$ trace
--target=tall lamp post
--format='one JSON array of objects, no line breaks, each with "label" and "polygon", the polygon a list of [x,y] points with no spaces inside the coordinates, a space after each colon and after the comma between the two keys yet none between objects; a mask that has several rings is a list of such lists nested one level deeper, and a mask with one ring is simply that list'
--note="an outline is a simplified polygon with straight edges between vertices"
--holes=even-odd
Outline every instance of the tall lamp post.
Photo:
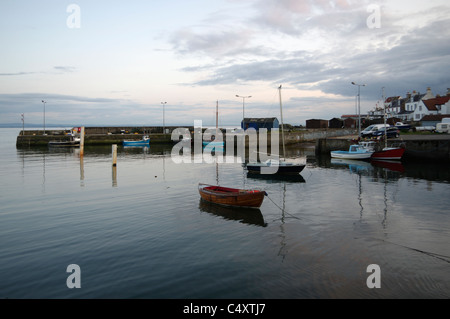
[{"label": "tall lamp post", "polygon": [[165,134],[165,104],[166,106],[167,102],[161,102],[161,103],[163,106],[163,134]]},{"label": "tall lamp post", "polygon": [[253,96],[244,96],[236,95],[236,97],[244,99],[243,100],[243,117],[242,128],[245,129],[244,127],[245,115],[245,100],[246,98],[250,98]]},{"label": "tall lamp post", "polygon": [[362,86],[366,86],[366,84],[358,84],[354,82],[353,82],[350,84],[358,86],[358,110],[359,126],[358,136],[361,137],[361,122],[360,105],[360,87]]},{"label": "tall lamp post", "polygon": [[43,135],[46,135],[45,130],[45,109],[46,101],[42,100],[42,102],[44,106],[43,121],[43,131],[44,129]]},{"label": "tall lamp post", "polygon": [[21,113],[21,118],[23,126],[22,135],[24,135],[24,120],[25,122],[24,117],[24,113]]}]

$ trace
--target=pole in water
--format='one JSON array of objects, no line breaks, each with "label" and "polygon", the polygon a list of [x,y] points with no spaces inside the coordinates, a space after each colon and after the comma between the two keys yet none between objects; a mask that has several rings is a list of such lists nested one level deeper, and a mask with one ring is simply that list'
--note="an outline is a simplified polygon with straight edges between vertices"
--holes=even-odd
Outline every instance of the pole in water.
[{"label": "pole in water", "polygon": [[115,168],[117,165],[117,146],[118,145],[114,144],[112,146],[112,164]]},{"label": "pole in water", "polygon": [[83,127],[85,126],[81,127],[80,138],[80,156],[83,156],[84,154],[84,147],[85,131],[85,127]]}]

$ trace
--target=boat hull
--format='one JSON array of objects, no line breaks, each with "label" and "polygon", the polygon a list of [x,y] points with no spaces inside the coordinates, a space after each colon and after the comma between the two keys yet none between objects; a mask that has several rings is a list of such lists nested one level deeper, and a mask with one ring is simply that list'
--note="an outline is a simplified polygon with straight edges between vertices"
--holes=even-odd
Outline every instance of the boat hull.
[{"label": "boat hull", "polygon": [[48,144],[49,147],[80,147],[80,140],[78,139],[74,139],[70,140],[54,141],[50,141]]},{"label": "boat hull", "polygon": [[199,192],[201,199],[206,201],[212,203],[225,206],[242,207],[253,208],[260,208],[263,202],[264,198],[266,194],[264,191],[256,190],[245,190],[229,188],[217,186],[203,185],[199,187]]},{"label": "boat hull", "polygon": [[140,140],[124,140],[122,143],[123,146],[133,146],[137,147],[148,146],[150,145],[150,138],[146,136]]},{"label": "boat hull", "polygon": [[373,153],[369,152],[365,153],[353,153],[345,151],[332,151],[331,153],[331,157],[334,158],[342,159],[365,160],[369,160],[371,157]]},{"label": "boat hull", "polygon": [[[278,165],[274,164],[270,165],[267,165],[263,163],[257,163],[255,164],[247,164],[246,166],[248,173],[262,174],[261,172],[262,168],[268,168],[266,169],[273,168],[278,170],[273,174],[299,174],[304,169],[306,165],[300,164],[291,164],[281,165],[283,164]],[[264,174],[267,175],[274,175],[272,174]]]},{"label": "boat hull", "polygon": [[123,141],[123,146],[149,146],[149,141]]},{"label": "boat hull", "polygon": [[402,148],[388,148],[390,149],[385,149],[381,151],[378,151],[373,153],[371,158],[373,159],[380,160],[401,160],[402,157],[406,149]]},{"label": "boat hull", "polygon": [[365,160],[369,160],[374,152],[373,150],[368,149],[368,148],[361,145],[350,145],[349,150],[347,151],[331,151],[330,154],[332,158],[343,159]]},{"label": "boat hull", "polygon": [[205,141],[203,141],[203,146],[205,151],[210,152],[215,151],[220,152],[224,152],[224,142],[214,141],[209,141],[211,142]]}]

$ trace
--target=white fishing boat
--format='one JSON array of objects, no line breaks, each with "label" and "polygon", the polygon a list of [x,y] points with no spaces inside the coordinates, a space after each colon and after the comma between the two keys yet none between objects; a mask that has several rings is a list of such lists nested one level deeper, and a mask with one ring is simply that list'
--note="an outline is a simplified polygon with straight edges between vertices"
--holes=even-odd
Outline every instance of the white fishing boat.
[{"label": "white fishing boat", "polygon": [[72,134],[68,134],[68,139],[56,140],[50,141],[48,144],[48,146],[53,147],[80,147],[81,138],[76,136]]}]

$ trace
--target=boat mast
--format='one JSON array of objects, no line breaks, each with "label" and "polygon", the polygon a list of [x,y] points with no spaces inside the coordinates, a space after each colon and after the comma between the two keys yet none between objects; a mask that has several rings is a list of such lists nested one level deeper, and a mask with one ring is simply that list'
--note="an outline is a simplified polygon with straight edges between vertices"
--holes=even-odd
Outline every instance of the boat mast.
[{"label": "boat mast", "polygon": [[384,124],[385,134],[384,138],[385,142],[385,148],[387,148],[387,135],[386,118],[386,106],[385,102],[384,87],[382,89],[382,97],[384,113]]},{"label": "boat mast", "polygon": [[284,132],[284,124],[283,120],[282,105],[281,91],[282,85],[280,85],[279,88],[279,95],[280,107],[281,123],[282,137],[283,151],[283,155],[285,159],[285,153],[286,155],[285,149]]},{"label": "boat mast", "polygon": [[218,101],[217,99],[216,106],[216,138],[217,140],[218,130]]}]

